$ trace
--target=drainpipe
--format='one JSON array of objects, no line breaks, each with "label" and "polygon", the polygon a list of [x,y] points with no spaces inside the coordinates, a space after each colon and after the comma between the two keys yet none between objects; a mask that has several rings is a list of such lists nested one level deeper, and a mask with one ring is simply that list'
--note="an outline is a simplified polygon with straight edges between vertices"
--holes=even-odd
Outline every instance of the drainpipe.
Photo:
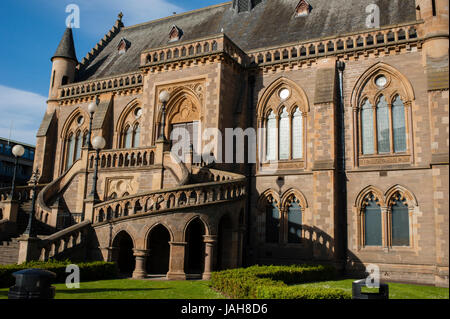
[{"label": "drainpipe", "polygon": [[[248,253],[243,254],[243,265],[247,266],[252,257],[249,252],[251,251],[251,220],[252,203],[253,175],[253,170],[254,164],[248,162],[246,166],[247,168],[246,176],[247,178],[247,195],[246,234],[244,251]],[[255,127],[254,122],[254,118],[255,114],[254,109],[254,100],[255,80],[255,76],[251,74],[248,78],[248,82],[249,92],[248,98],[247,119],[248,127]]]},{"label": "drainpipe", "polygon": [[339,207],[339,224],[341,225],[340,229],[342,230],[343,237],[341,243],[341,252],[340,256],[343,262],[344,270],[346,265],[347,259],[348,238],[347,229],[347,187],[346,164],[345,157],[346,153],[345,142],[345,104],[344,97],[343,78],[345,67],[345,63],[342,61],[337,61],[336,65],[339,76],[339,105],[340,131],[340,135],[338,151],[339,152],[338,159],[338,182],[340,192],[339,196],[341,199]]}]

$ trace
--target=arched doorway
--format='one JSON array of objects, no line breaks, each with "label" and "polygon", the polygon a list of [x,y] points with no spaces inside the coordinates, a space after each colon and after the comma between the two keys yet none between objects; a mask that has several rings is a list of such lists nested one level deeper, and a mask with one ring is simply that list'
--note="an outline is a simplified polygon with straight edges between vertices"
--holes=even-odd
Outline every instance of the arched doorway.
[{"label": "arched doorway", "polygon": [[169,243],[170,239],[170,234],[166,227],[162,225],[158,225],[152,229],[148,237],[148,242],[147,246],[150,252],[147,261],[147,273],[153,275],[166,275],[169,270],[170,251],[170,247]]},{"label": "arched doorway", "polygon": [[203,236],[205,235],[205,227],[202,221],[198,218],[195,218],[189,225],[186,231],[186,240],[187,244],[185,254],[185,274],[202,274],[204,270],[204,259],[205,247],[204,240]]},{"label": "arched doorway", "polygon": [[232,221],[228,214],[225,214],[221,219],[219,223],[218,231],[217,254],[217,265],[216,270],[222,270],[230,268],[233,266],[233,254],[232,231]]},{"label": "arched doorway", "polygon": [[113,242],[113,247],[118,249],[115,254],[116,255],[113,259],[117,262],[120,273],[124,275],[131,276],[135,268],[135,258],[133,252],[134,244],[133,246],[133,241],[129,234],[125,231],[121,231],[115,238]]}]

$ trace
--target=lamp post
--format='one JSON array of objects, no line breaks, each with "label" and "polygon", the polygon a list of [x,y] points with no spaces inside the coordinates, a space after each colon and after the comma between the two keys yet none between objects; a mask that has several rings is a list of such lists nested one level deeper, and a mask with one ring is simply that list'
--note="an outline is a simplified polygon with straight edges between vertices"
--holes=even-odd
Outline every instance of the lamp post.
[{"label": "lamp post", "polygon": [[8,199],[13,200],[14,198],[15,186],[17,170],[18,162],[18,158],[24,155],[25,150],[23,146],[21,145],[15,145],[12,149],[12,154],[13,154],[15,158],[13,176],[11,190],[11,192]]},{"label": "lamp post", "polygon": [[158,139],[159,140],[165,141],[166,139],[165,135],[166,115],[166,105],[170,98],[170,93],[167,91],[162,91],[159,96],[159,99],[162,104],[162,113],[161,122],[160,135]]},{"label": "lamp post", "polygon": [[93,179],[92,193],[91,191],[90,197],[94,200],[94,203],[99,201],[99,197],[97,191],[98,171],[98,164],[100,157],[99,155],[101,150],[105,147],[106,143],[105,139],[101,136],[98,136],[93,139],[92,144],[92,145],[96,152],[95,163]]},{"label": "lamp post", "polygon": [[39,178],[39,170],[37,169],[33,174],[33,195],[32,199],[31,210],[29,214],[28,224],[26,229],[24,233],[30,237],[33,237],[34,235],[33,227],[32,226],[33,220],[35,213],[36,192],[37,183]]},{"label": "lamp post", "polygon": [[90,116],[89,129],[87,137],[88,150],[92,150],[91,136],[92,132],[92,127],[93,117],[98,108],[99,102],[99,98],[97,97],[95,102],[91,102],[88,107],[88,109]]}]

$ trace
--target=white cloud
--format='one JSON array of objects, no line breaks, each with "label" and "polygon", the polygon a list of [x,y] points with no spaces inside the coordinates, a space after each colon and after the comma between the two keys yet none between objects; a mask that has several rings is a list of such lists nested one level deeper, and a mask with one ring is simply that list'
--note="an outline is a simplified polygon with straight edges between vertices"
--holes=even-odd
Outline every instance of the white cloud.
[{"label": "white cloud", "polygon": [[0,137],[9,138],[11,125],[12,123],[11,139],[35,145],[36,140],[36,135],[46,110],[46,102],[47,98],[34,93],[0,85]]}]

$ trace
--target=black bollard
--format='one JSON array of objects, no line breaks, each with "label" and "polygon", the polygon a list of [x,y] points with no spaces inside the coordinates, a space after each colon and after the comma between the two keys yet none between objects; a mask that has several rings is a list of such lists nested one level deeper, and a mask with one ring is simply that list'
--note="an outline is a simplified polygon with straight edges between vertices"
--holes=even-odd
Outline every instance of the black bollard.
[{"label": "black bollard", "polygon": [[13,273],[14,278],[15,276],[16,281],[14,286],[10,288],[8,295],[8,299],[53,299],[55,296],[55,288],[51,286],[52,280],[56,278],[56,274],[52,272],[44,270],[38,269],[26,269]]},{"label": "black bollard", "polygon": [[[355,281],[352,284],[352,299],[367,299],[384,300],[389,299],[389,288],[387,284],[381,283],[377,292],[366,293],[361,291],[364,286],[366,286],[366,279],[363,279]],[[372,289],[376,290],[375,288]]]}]

